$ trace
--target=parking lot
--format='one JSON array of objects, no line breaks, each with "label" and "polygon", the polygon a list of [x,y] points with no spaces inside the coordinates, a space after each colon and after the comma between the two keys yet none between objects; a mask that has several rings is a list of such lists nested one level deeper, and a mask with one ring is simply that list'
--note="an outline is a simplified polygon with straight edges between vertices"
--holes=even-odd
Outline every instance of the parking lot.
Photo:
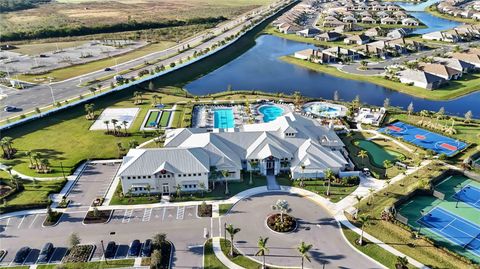
[{"label": "parking lot", "polygon": [[85,167],[85,169],[78,180],[72,188],[70,192],[67,196],[70,201],[69,208],[81,209],[88,209],[95,199],[104,197],[112,181],[113,180],[120,165],[119,163],[98,163],[92,162]]},{"label": "parking lot", "polygon": [[197,206],[167,206],[163,207],[155,208],[135,209],[115,210],[110,221],[110,224],[125,224],[143,222],[160,222],[179,221],[187,219],[193,219],[197,218]]}]

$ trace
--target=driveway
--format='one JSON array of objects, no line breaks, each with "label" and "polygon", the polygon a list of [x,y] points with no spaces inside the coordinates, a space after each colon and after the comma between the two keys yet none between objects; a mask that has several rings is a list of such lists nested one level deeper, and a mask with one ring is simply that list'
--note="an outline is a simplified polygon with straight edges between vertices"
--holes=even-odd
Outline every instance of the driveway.
[{"label": "driveway", "polygon": [[[357,252],[345,241],[334,217],[324,208],[307,199],[295,195],[274,193],[255,196],[242,200],[233,207],[230,214],[222,218],[223,222],[231,223],[242,230],[235,236],[235,246],[246,255],[250,256],[260,262],[261,258],[253,256],[257,251],[257,243],[259,236],[269,237],[268,246],[270,251],[266,259],[267,264],[282,266],[300,266],[301,259],[296,248],[303,241],[314,246],[310,254],[312,259],[311,263],[306,262],[305,266],[311,268],[356,268],[360,269],[375,268],[382,268],[377,263],[373,262]],[[274,212],[270,207],[279,199],[287,200],[292,210],[291,214],[300,222],[297,230],[289,234],[279,234],[268,229],[265,223],[266,216]]]}]

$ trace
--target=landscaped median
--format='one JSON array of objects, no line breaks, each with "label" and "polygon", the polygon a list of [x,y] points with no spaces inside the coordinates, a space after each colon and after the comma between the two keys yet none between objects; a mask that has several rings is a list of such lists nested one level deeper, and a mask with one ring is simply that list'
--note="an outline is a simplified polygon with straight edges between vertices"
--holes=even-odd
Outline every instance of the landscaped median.
[{"label": "landscaped median", "polygon": [[[134,264],[134,259],[124,259],[120,260],[108,260],[107,262],[103,261],[95,262],[89,262],[69,263],[65,263],[61,264],[61,268],[64,269],[94,269],[115,268],[132,267]],[[38,264],[37,269],[54,269],[58,268],[59,265],[53,264],[50,265],[39,265]]]},{"label": "landscaped median", "polygon": [[343,72],[332,66],[319,64],[295,58],[291,56],[282,56],[280,59],[288,63],[313,70],[319,72],[325,73],[333,76],[348,79],[368,82],[407,94],[417,97],[432,100],[450,100],[479,90],[478,85],[480,85],[480,74],[467,74],[455,81],[449,81],[450,85],[436,90],[428,90],[413,86],[408,86],[408,85],[386,79],[382,76],[369,76],[352,74]]}]

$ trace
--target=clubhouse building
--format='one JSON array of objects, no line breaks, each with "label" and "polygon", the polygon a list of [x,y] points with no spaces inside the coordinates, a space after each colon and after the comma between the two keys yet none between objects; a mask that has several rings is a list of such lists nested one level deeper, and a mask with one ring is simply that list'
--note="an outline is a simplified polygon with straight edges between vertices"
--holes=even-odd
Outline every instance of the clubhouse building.
[{"label": "clubhouse building", "polygon": [[333,129],[333,125],[323,126],[316,120],[293,113],[289,113],[267,123],[247,124],[228,132],[218,129],[196,128],[186,128],[167,130],[164,148],[150,149],[131,149],[125,157],[117,175],[121,181],[123,192],[137,194],[148,192],[166,194],[175,192],[179,184],[182,191],[197,191],[208,187],[208,180],[212,177],[221,180],[241,180],[241,171],[254,170],[263,175],[276,175],[282,172],[290,173],[293,180],[302,177],[312,178],[323,177],[323,173],[326,169],[330,169],[335,173],[353,169],[353,165],[349,159],[343,143]]}]

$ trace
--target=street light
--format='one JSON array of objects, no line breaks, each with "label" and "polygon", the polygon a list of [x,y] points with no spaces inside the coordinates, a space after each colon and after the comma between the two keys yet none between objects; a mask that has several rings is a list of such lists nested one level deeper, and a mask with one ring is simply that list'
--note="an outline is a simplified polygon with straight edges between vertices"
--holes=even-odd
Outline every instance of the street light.
[{"label": "street light", "polygon": [[53,91],[53,88],[51,86],[51,78],[49,81],[49,84],[46,85],[50,88],[48,89],[50,89],[53,102],[54,107],[55,106],[55,102],[56,103]]},{"label": "street light", "polygon": [[105,254],[105,251],[104,242],[105,241],[101,240],[101,244],[104,258],[105,260],[105,264],[108,264],[107,258]]}]

